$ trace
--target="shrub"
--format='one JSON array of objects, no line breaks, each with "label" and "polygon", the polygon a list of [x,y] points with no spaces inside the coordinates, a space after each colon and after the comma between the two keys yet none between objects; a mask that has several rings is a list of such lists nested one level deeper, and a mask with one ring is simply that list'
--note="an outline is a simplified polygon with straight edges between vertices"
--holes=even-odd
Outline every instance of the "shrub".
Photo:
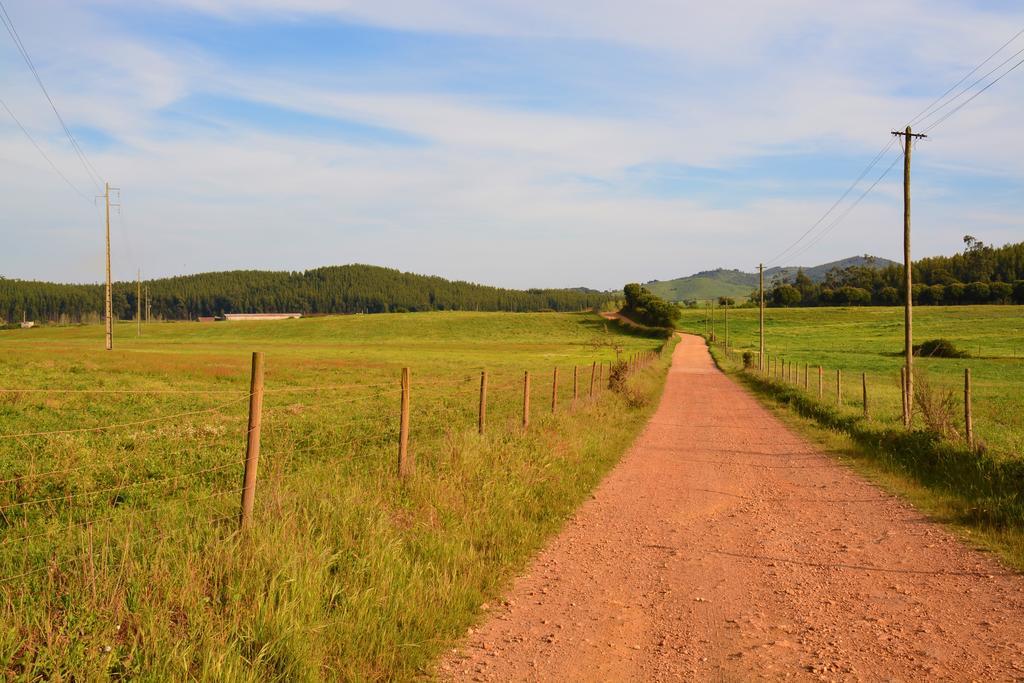
[{"label": "shrub", "polygon": [[958,412],[958,402],[952,389],[941,389],[932,385],[925,373],[915,370],[913,391],[916,404],[919,408],[923,419],[928,430],[945,438],[958,438],[959,434],[953,425],[954,417]]},{"label": "shrub", "polygon": [[970,357],[968,353],[956,348],[954,344],[950,341],[945,339],[933,339],[914,346],[914,355],[926,357],[941,358],[963,358]]},{"label": "shrub", "polygon": [[608,388],[615,392],[622,392],[625,387],[629,368],[627,362],[620,360],[616,360],[612,365],[609,372],[608,384]]},{"label": "shrub", "polygon": [[742,357],[743,367],[745,371],[754,367],[754,353],[751,351],[744,351]]}]

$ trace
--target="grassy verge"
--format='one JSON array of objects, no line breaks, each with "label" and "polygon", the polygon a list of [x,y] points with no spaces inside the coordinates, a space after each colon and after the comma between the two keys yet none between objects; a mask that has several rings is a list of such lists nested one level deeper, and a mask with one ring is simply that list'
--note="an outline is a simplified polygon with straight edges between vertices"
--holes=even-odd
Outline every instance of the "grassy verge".
[{"label": "grassy verge", "polygon": [[[914,313],[915,344],[942,337],[971,355],[967,358],[915,358],[915,370],[925,376],[937,395],[949,393],[951,408],[949,430],[964,434],[962,403],[965,368],[971,370],[973,390],[973,417],[975,440],[999,458],[1020,459],[1024,451],[1024,396],[1019,389],[1024,383],[1024,306],[919,306]],[[820,364],[824,369],[824,395],[836,396],[836,370],[843,371],[843,411],[855,416],[860,408],[861,374],[866,372],[873,420],[896,428],[902,425],[900,369],[903,364],[903,310],[899,307],[768,308],[765,323],[767,350],[773,365],[778,361],[801,368],[809,364],[812,374]],[[758,311],[754,309],[734,309],[729,311],[730,346],[738,351],[758,349]],[[681,328],[698,334],[704,332],[705,317],[703,311],[684,310]],[[720,342],[725,339],[725,311],[717,310],[714,327]],[[920,411],[915,411],[914,427],[924,428]]]},{"label": "grassy verge", "polygon": [[1024,463],[969,450],[961,444],[944,440],[922,429],[906,430],[850,413],[834,404],[818,401],[816,385],[809,393],[802,388],[802,383],[794,385],[742,369],[738,354],[731,352],[727,355],[721,345],[712,345],[712,354],[721,369],[751,390],[753,394],[774,409],[785,421],[829,450],[840,455],[861,474],[892,492],[903,496],[933,518],[950,526],[974,543],[996,552],[1015,568],[1024,570]]},{"label": "grassy verge", "polygon": [[[669,356],[632,377],[629,400],[606,390],[587,400],[590,364],[658,347],[662,343],[606,325],[595,315],[416,314],[369,316],[233,325],[152,325],[141,340],[122,334],[112,354],[94,350],[102,337],[96,326],[0,335],[0,387],[20,391],[0,391],[0,437],[0,453],[0,668],[12,679],[267,680],[406,680],[430,674],[432,662],[479,618],[481,603],[492,600],[600,481],[643,427],[661,390]],[[246,366],[253,347],[267,352],[267,398],[254,523],[249,534],[235,532],[245,425]],[[416,459],[416,475],[404,485],[394,476],[398,370],[413,367],[411,450]],[[482,367],[489,372],[488,430],[476,434],[476,396]],[[32,436],[31,432],[82,428],[154,418],[172,418],[124,429]],[[523,369],[532,372],[532,420],[527,433],[520,428]],[[551,370],[561,367],[557,413],[551,414]],[[576,410],[572,410],[572,366],[583,368]],[[74,393],[96,387],[121,393]]]}]

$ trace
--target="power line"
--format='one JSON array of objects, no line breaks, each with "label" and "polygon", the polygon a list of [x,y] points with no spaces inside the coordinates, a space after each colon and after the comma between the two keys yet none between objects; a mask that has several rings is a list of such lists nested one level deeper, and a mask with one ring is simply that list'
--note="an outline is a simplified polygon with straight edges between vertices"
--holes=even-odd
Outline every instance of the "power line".
[{"label": "power line", "polygon": [[769,265],[779,263],[782,258],[796,256],[791,252],[794,248],[831,215],[834,210],[844,201],[860,182],[875,166],[882,157],[891,149],[895,139],[890,139],[889,143],[881,149],[844,192],[818,220],[796,240],[780,253],[768,260]]},{"label": "power line", "polygon": [[23,42],[20,37],[8,12],[2,0],[0,0],[0,20],[3,24],[47,100],[87,174],[97,186],[102,185],[102,177],[92,164],[87,157],[59,112],[53,100],[45,86]]},{"label": "power line", "polygon": [[[922,120],[926,120],[951,104],[968,92],[973,88],[1014,59],[1024,53],[1024,48],[1022,48],[981,77],[976,80],[953,97],[949,99],[943,104]],[[993,84],[1007,74],[1004,74],[995,80]],[[982,91],[980,91],[968,99],[976,97]],[[1007,73],[1013,70],[1012,68],[1005,73]],[[992,84],[982,89],[983,91]],[[957,106],[956,110],[962,107]]]},{"label": "power line", "polygon": [[[893,145],[895,138],[891,138],[886,146],[872,159],[835,203],[798,238],[768,262],[774,265],[780,265],[781,258],[793,258],[804,253],[843,220],[878,183],[888,174],[895,162],[855,202],[824,230],[796,251],[799,245],[827,219],[863,179],[878,163]],[[951,104],[1023,52],[1023,48],[946,101],[947,96],[955,90],[1022,35],[1024,35],[1023,28],[1008,40],[911,119],[906,125],[911,125],[927,120]],[[925,132],[935,128],[997,82],[1022,64],[1022,60],[952,110],[930,125]]]},{"label": "power line", "polygon": [[795,258],[802,255],[815,246],[853,211],[870,192],[890,173],[902,156],[902,154],[898,154],[882,174],[841,214],[824,230],[791,256]]},{"label": "power line", "polygon": [[976,98],[1023,64],[1024,64],[1024,58],[1015,64],[1009,69],[977,92],[969,98],[943,116],[928,127],[925,132],[929,132],[941,124],[959,111]]},{"label": "power line", "polygon": [[63,173],[46,153],[12,111],[4,101],[0,98],[0,104],[29,141],[57,174],[63,179],[65,183],[79,195],[88,202],[92,204],[92,200]]},{"label": "power line", "polygon": [[[915,126],[921,120],[925,113],[931,109],[986,64],[1023,34],[1024,36],[1024,29],[1022,29],[1013,36],[985,59],[938,97],[921,112],[905,125]],[[928,116],[932,115],[929,112]]]}]

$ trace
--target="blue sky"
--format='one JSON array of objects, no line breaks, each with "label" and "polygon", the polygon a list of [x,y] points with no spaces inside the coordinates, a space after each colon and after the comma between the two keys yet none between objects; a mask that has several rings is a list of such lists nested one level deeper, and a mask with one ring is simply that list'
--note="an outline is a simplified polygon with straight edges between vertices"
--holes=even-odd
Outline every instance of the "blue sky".
[{"label": "blue sky", "polygon": [[[888,131],[903,124],[1024,25],[1024,8],[1009,2],[776,0],[772,2],[664,2],[393,0],[195,0],[137,3],[120,0],[4,0],[56,103],[96,168],[121,190],[122,213],[114,221],[114,269],[119,278],[242,268],[293,269],[359,261],[506,286],[620,286],[624,281],[668,278],[719,266],[749,269],[772,258],[819,218],[888,139]],[[1024,67],[978,98],[918,146],[914,170],[915,254],[952,253],[966,232],[996,244],[1023,238],[1024,139],[1017,135]],[[101,277],[102,233],[98,209],[67,186],[0,109],[1,275],[12,277],[94,282]],[[795,250],[792,260],[811,265],[865,252],[896,258],[902,251],[899,165],[853,213],[810,248]],[[74,185],[91,197],[94,188],[7,35],[0,34],[0,96]],[[892,148],[871,181],[899,152]]]}]

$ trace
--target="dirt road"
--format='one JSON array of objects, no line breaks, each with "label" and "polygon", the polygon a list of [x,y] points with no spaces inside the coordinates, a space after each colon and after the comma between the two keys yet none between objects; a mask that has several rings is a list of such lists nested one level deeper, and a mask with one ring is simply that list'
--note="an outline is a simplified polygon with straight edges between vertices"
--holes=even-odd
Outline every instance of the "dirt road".
[{"label": "dirt road", "polygon": [[716,370],[701,339],[686,336],[676,350],[664,397],[653,419],[630,452],[511,590],[464,646],[441,664],[439,678],[456,680],[539,681],[734,680],[794,678],[836,680],[1024,680],[1024,580],[984,554],[969,549],[902,502],[869,485],[784,426],[738,386]]}]

